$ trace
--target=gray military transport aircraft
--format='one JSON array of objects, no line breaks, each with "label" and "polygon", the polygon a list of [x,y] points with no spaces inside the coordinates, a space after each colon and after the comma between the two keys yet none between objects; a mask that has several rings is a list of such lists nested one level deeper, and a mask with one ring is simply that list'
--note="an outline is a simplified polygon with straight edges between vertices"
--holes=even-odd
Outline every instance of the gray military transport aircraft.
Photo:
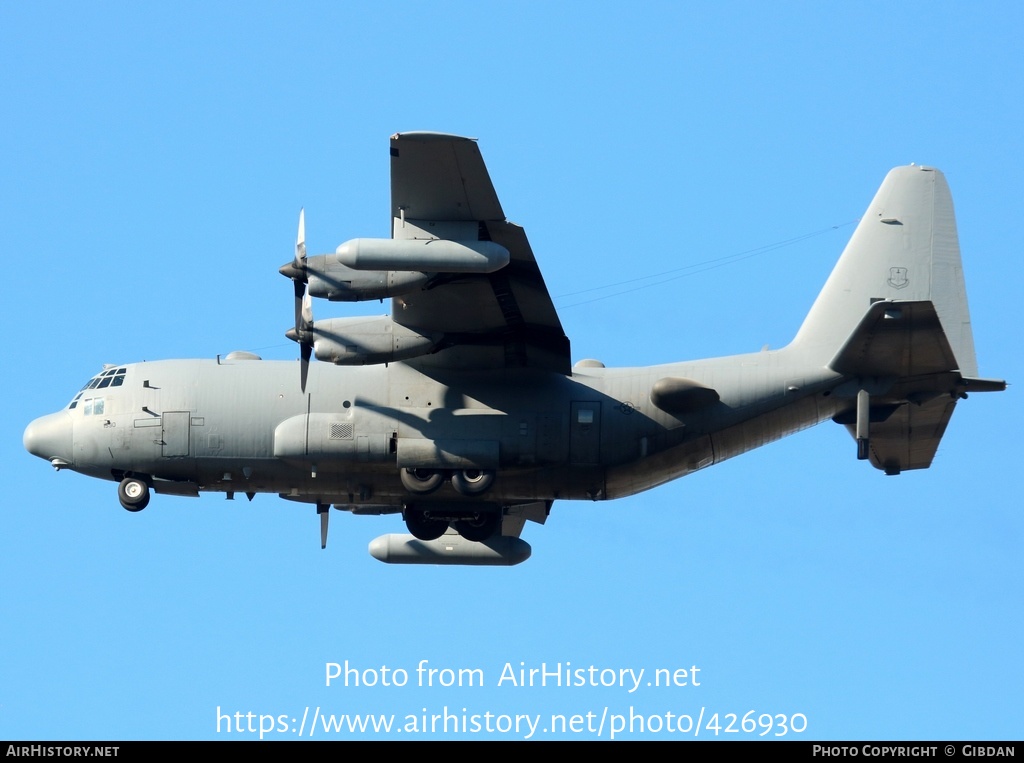
[{"label": "gray military transport aircraft", "polygon": [[[373,557],[391,563],[511,565],[529,558],[530,546],[519,537],[527,520],[544,523],[555,499],[606,500],[639,493],[828,419],[847,427],[855,439],[857,456],[890,475],[929,467],[955,406],[969,392],[1005,390],[1005,381],[978,378],[951,195],[943,175],[934,168],[910,165],[890,171],[793,341],[784,349],[648,367],[611,369],[594,360],[570,361],[570,347],[524,231],[506,220],[475,140],[436,132],[396,133],[390,140],[392,239],[352,239],[330,254],[306,256],[302,214],[294,258],[280,270],[295,283],[295,326],[286,333],[300,345],[300,362],[266,361],[243,351],[210,360],[175,360],[106,366],[60,411],[34,420],[23,433],[25,448],[54,466],[117,482],[120,502],[129,512],[145,509],[153,492],[172,495],[277,493],[285,499],[316,505],[325,547],[330,506],[357,514],[401,514],[410,534],[383,535],[369,544]],[[343,302],[392,298],[391,316],[312,319],[311,297]]]}]

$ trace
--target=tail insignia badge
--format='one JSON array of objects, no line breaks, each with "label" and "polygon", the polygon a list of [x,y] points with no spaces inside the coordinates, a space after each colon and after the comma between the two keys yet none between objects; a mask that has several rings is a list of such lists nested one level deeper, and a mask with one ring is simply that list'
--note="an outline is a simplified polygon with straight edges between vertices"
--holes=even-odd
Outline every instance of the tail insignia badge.
[{"label": "tail insignia badge", "polygon": [[908,273],[908,269],[903,267],[892,267],[890,270],[890,275],[887,283],[892,287],[898,289],[902,289],[909,285]]}]

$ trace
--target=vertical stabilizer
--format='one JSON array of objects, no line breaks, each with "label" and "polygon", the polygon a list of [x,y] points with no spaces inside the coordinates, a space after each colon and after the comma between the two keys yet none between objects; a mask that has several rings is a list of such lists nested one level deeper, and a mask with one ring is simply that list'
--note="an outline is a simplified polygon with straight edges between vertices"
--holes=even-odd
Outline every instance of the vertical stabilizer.
[{"label": "vertical stabilizer", "polygon": [[977,377],[977,367],[951,194],[943,174],[933,168],[910,165],[893,169],[886,177],[790,347],[806,354],[815,361],[827,365],[857,328],[871,305],[879,301],[931,301],[963,377]]}]

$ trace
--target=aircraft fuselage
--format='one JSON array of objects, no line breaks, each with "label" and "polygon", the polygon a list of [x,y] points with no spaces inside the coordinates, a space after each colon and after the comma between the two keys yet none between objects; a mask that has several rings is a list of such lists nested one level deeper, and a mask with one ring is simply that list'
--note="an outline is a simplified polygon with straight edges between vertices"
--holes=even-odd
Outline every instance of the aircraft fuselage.
[{"label": "aircraft fuselage", "polygon": [[[822,367],[800,370],[778,356],[785,350],[643,368],[576,367],[570,377],[536,370],[454,372],[396,364],[351,367],[311,364],[306,392],[300,392],[296,362],[252,360],[173,360],[127,365],[121,386],[82,391],[76,406],[45,418],[45,442],[41,424],[31,424],[25,438],[30,450],[62,467],[114,481],[133,474],[153,478],[157,492],[194,494],[198,491],[277,493],[300,501],[334,504],[360,512],[400,511],[412,498],[399,479],[399,469],[494,469],[499,475],[485,498],[500,505],[564,499],[605,499],[634,494],[827,419],[851,400],[828,394],[842,378]],[[717,391],[719,398],[668,413],[651,402],[651,390],[661,379],[685,379]],[[417,501],[470,501],[447,486]]]},{"label": "aircraft fuselage", "polygon": [[[636,494],[831,418],[854,436],[857,456],[889,475],[930,466],[957,402],[973,391],[1002,391],[1005,381],[978,377],[951,194],[942,172],[923,166],[896,167],[887,175],[794,339],[781,350],[639,368],[610,369],[595,360],[571,364],[570,346],[523,228],[507,220],[474,139],[417,131],[391,136],[391,239],[353,238],[326,255],[306,253],[304,212],[300,212],[293,259],[279,269],[292,282],[294,325],[285,335],[299,344],[299,362],[264,361],[248,353],[231,353],[222,359],[165,361],[104,368],[63,411],[33,421],[25,431],[25,448],[57,467],[119,482],[118,501],[131,512],[146,508],[152,491],[177,495],[273,493],[315,506],[325,547],[330,506],[356,513],[402,513],[410,535],[385,535],[370,544],[370,553],[383,562],[516,565],[531,554],[520,535],[527,520],[544,522],[555,499],[602,500]],[[344,302],[392,298],[389,316],[313,318],[313,297]]]}]

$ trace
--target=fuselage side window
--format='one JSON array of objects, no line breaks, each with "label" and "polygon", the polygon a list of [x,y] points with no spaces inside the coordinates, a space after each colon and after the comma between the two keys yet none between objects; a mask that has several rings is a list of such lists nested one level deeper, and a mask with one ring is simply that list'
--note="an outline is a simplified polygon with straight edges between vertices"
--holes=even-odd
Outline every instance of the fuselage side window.
[{"label": "fuselage side window", "polygon": [[87,416],[92,415],[99,415],[103,414],[105,406],[104,403],[104,398],[87,398],[83,401],[83,415]]}]

